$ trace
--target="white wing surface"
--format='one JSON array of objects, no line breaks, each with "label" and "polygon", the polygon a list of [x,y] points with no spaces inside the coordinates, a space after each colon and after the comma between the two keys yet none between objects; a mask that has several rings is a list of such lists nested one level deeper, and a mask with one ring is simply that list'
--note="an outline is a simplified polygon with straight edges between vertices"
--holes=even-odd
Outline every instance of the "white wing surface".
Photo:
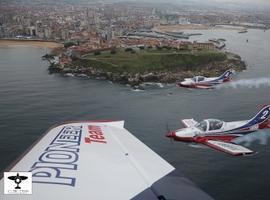
[{"label": "white wing surface", "polygon": [[254,153],[254,152],[242,146],[235,144],[226,142],[211,140],[207,140],[207,141],[202,144],[204,144],[215,149],[232,155],[237,156],[250,154]]},{"label": "white wing surface", "polygon": [[[157,199],[161,196],[172,199],[189,199],[196,196],[200,199],[212,199],[209,196],[196,187],[183,177],[178,175],[171,175],[176,171],[173,167],[136,138],[123,127],[124,121],[116,122],[78,122],[63,124],[50,129],[46,134],[6,171],[20,171],[32,172],[33,188],[33,195],[20,195],[19,200],[57,200],[62,199],[69,200],[92,199],[97,200],[120,199]],[[1,189],[0,194],[0,200],[9,200],[18,199],[18,195],[4,195]],[[3,188],[3,178],[0,176],[0,188]],[[172,177],[176,184],[172,184]],[[167,184],[171,184],[169,188]]]}]

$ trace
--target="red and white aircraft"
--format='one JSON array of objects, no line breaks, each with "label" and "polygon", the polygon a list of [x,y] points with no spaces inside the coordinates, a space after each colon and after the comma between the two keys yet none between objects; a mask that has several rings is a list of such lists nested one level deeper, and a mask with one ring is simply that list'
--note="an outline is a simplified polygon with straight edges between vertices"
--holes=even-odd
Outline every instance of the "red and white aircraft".
[{"label": "red and white aircraft", "polygon": [[186,128],[175,130],[177,131],[168,132],[166,136],[173,139],[177,141],[198,143],[203,144],[220,151],[236,156],[255,153],[254,152],[242,146],[233,143],[233,139],[240,137],[260,129],[270,128],[270,123],[268,119],[270,115],[270,105],[265,105],[252,119],[243,121],[225,122],[220,120],[214,119],[208,119],[204,120],[199,123],[192,119],[186,119],[182,120],[182,121]]},{"label": "red and white aircraft", "polygon": [[211,89],[216,85],[226,82],[230,81],[230,77],[234,72],[234,70],[230,69],[226,71],[220,76],[218,77],[207,77],[209,78],[202,76],[196,76],[192,78],[185,78],[185,80],[176,84],[179,85],[177,86],[189,88],[206,89]]}]

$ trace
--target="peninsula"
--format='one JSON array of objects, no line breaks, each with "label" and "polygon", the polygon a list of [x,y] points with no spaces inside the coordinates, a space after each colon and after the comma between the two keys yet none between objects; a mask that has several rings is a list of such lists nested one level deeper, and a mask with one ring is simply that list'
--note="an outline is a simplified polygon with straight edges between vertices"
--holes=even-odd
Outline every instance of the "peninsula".
[{"label": "peninsula", "polygon": [[127,84],[135,88],[146,82],[173,83],[183,80],[186,77],[191,77],[195,75],[213,76],[218,75],[230,68],[240,71],[246,68],[245,63],[241,60],[240,56],[227,52],[220,51],[213,48],[193,49],[182,49],[172,48],[168,46],[158,47],[150,47],[141,46],[139,47],[120,48],[101,51],[94,51],[79,57],[75,57],[68,62],[65,60],[55,60],[55,56],[47,56],[47,58],[51,63],[49,70],[52,72],[67,74],[71,74],[75,76],[86,76],[91,78],[107,80],[122,84]]}]

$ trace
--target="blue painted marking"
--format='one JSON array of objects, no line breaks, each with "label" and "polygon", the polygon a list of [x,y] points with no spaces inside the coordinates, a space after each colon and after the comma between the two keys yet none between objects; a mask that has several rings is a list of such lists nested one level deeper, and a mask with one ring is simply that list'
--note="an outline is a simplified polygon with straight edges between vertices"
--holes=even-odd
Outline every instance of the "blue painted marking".
[{"label": "blue painted marking", "polygon": [[260,124],[268,120],[268,119],[270,115],[270,105],[267,105],[269,106],[265,106],[263,109],[262,108],[256,116],[252,118],[249,122],[242,126],[232,130],[231,131],[242,129],[249,128],[255,125]]},{"label": "blue painted marking", "polygon": [[64,126],[61,130],[45,150],[39,157],[37,162],[34,163],[29,171],[32,172],[33,183],[51,184],[66,185],[74,187],[76,182],[76,178],[74,172],[72,176],[72,171],[76,171],[78,166],[79,154],[79,147],[81,143],[82,126]]}]

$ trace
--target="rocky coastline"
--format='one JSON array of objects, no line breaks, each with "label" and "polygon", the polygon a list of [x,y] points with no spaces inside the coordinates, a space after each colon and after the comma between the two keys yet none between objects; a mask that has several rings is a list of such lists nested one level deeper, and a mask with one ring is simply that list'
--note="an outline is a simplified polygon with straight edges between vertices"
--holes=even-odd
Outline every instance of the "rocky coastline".
[{"label": "rocky coastline", "polygon": [[[218,76],[228,69],[231,68],[237,71],[241,71],[246,69],[246,65],[244,61],[242,61],[241,57],[235,54],[228,52],[226,52],[227,59],[220,61],[216,61],[194,67],[187,70],[183,70],[180,68],[176,70],[160,70],[132,73],[125,71],[121,71],[113,72],[102,69],[95,66],[89,66],[79,65],[72,62],[62,66],[58,64],[54,64],[50,62],[50,65],[48,69],[50,73],[57,73],[62,74],[68,76],[87,77],[93,79],[104,80],[108,80],[114,83],[128,85],[136,89],[144,89],[143,87],[144,83],[149,83],[147,82],[156,83],[175,83],[181,81],[185,78],[192,77],[196,75],[209,76]],[[83,62],[83,58],[78,58],[82,60]]]}]

